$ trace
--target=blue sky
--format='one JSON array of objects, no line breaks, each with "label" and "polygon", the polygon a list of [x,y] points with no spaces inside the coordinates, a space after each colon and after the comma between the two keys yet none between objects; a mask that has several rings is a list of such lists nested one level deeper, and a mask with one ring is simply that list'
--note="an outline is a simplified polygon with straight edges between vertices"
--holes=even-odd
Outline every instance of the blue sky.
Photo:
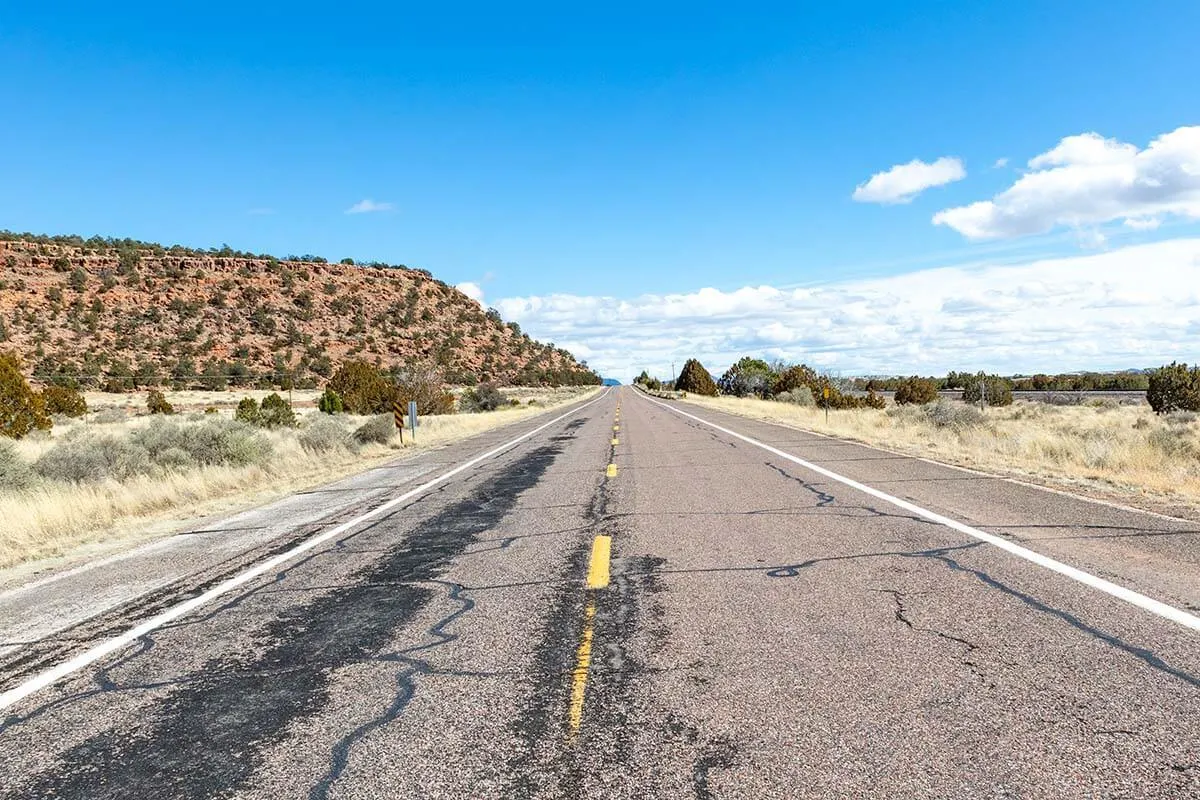
[{"label": "blue sky", "polygon": [[[1119,209],[1066,225],[1070,207],[1021,227],[951,216],[955,223],[932,224],[937,212],[986,201],[1035,170],[1029,160],[1087,132],[1143,150],[1164,134],[1199,123],[1194,32],[1200,28],[1200,3],[964,3],[752,4],[608,4],[597,10],[565,10],[564,5],[346,4],[315,6],[210,3],[184,11],[165,3],[26,7],[1,15],[0,58],[7,121],[0,128],[0,228],[128,236],[171,243],[384,260],[428,268],[449,283],[467,282],[529,329],[573,346],[605,369],[620,372],[700,348],[717,368],[740,346],[798,358],[818,350],[831,367],[853,371],[944,367],[934,345],[913,355],[839,357],[827,342],[755,336],[770,323],[805,324],[768,307],[739,319],[748,333],[739,339],[675,341],[637,356],[606,351],[598,331],[540,317],[529,300],[559,296],[650,308],[669,295],[764,286],[784,288],[892,278],[931,268],[1092,255],[1196,235],[1190,186],[1130,217]],[[896,165],[956,158],[965,177],[917,192],[906,202],[856,202],[855,188]],[[1117,358],[1174,356],[1171,346],[1089,356],[1081,366],[1128,366]],[[375,211],[345,213],[367,199]],[[1173,168],[1185,176],[1189,150]]]}]

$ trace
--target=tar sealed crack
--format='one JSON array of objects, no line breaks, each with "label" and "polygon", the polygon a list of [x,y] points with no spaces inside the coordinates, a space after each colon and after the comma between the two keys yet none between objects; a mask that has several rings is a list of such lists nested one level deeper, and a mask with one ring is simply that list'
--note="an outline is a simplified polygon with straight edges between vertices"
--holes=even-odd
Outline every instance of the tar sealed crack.
[{"label": "tar sealed crack", "polygon": [[[329,686],[338,667],[376,658],[398,631],[440,593],[431,587],[450,564],[513,508],[520,494],[537,483],[560,451],[557,445],[531,451],[476,488],[469,496],[419,524],[397,547],[358,574],[356,583],[285,610],[260,631],[252,655],[216,658],[186,677],[162,699],[144,729],[104,731],[63,753],[58,767],[35,777],[12,796],[80,798],[139,797],[204,798],[225,796],[242,785],[258,767],[264,747],[281,739],[291,721],[317,713],[329,702]],[[397,699],[382,717],[398,715],[414,690],[411,679],[420,668],[411,662],[404,665]],[[342,748],[336,752],[324,785],[336,777],[345,758]]]},{"label": "tar sealed crack", "polygon": [[[663,560],[648,556],[627,557],[620,552],[624,538],[619,515],[612,511],[612,480],[602,480],[597,486],[587,512],[588,534],[614,536],[614,570],[611,584],[603,590],[587,591],[580,576],[586,573],[591,536],[581,540],[571,554],[566,572],[559,583],[535,653],[530,696],[524,711],[510,726],[521,746],[508,763],[509,784],[504,797],[590,797],[589,782],[601,775],[611,776],[629,770],[633,761],[632,746],[639,727],[628,723],[637,703],[635,681],[645,671],[639,653],[631,652],[630,643],[640,630],[651,639],[664,633],[655,620],[662,612],[649,597],[661,590],[658,573]],[[573,665],[589,602],[594,605],[592,655],[580,728],[572,733],[567,720]]]}]

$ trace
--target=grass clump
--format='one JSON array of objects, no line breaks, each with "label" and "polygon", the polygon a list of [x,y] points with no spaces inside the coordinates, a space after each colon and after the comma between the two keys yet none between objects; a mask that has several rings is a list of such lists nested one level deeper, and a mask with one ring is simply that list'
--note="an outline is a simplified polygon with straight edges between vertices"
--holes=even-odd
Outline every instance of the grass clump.
[{"label": "grass clump", "polygon": [[352,439],[361,444],[375,443],[382,444],[387,444],[396,433],[395,423],[393,417],[387,414],[382,414],[369,420],[354,431]]},{"label": "grass clump", "polygon": [[812,391],[808,386],[800,385],[789,390],[780,392],[775,395],[775,400],[781,402],[789,403],[805,407],[816,407],[816,402]]},{"label": "grass clump", "polygon": [[326,453],[340,449],[351,449],[355,441],[341,424],[331,419],[323,417],[313,421],[298,434],[298,441],[305,450],[312,453]]},{"label": "grass clump", "polygon": [[35,482],[37,477],[27,462],[21,458],[13,444],[7,441],[0,440],[0,491],[20,491],[31,487]]},{"label": "grass clump", "polygon": [[982,425],[986,420],[984,414],[973,406],[950,400],[941,399],[936,402],[927,405],[922,408],[925,418],[936,427],[962,430]]}]

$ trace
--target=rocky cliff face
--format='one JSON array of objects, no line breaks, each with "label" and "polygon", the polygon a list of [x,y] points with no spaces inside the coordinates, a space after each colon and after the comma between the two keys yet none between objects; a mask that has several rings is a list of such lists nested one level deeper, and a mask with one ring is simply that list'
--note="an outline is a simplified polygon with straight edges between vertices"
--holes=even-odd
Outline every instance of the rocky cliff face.
[{"label": "rocky cliff face", "polygon": [[494,380],[509,384],[596,384],[600,380],[566,351],[529,339],[520,329],[424,271],[387,265],[331,264],[309,256],[282,260],[224,249],[201,251],[122,240],[3,235],[0,240],[0,348],[20,353],[27,372],[40,380],[78,379],[82,385],[119,390],[154,384],[216,389],[224,385],[316,385],[345,360],[362,360],[387,368],[419,361],[437,363],[451,382]]}]

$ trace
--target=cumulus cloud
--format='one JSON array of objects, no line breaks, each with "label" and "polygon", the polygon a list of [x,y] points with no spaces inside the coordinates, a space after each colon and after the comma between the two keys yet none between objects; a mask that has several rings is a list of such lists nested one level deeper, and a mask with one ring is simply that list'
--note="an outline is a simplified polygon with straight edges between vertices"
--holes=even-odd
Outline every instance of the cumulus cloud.
[{"label": "cumulus cloud", "polygon": [[687,293],[631,297],[560,295],[505,298],[493,305],[536,338],[563,343],[606,375],[627,379],[646,368],[664,378],[687,357],[697,357],[718,372],[743,355],[798,360],[851,374],[896,373],[942,374],[951,369],[986,369],[1004,372],[1153,366],[1176,358],[1186,359],[1200,348],[1200,239],[1180,239],[1070,257],[1038,260],[1016,265],[927,269],[902,275],[789,289],[756,285],[725,292],[710,287]]},{"label": "cumulus cloud", "polygon": [[963,179],[966,175],[962,161],[954,157],[942,157],[931,163],[915,159],[907,163],[894,166],[884,172],[876,173],[866,182],[858,186],[852,196],[855,201],[889,204],[909,202],[924,190]]},{"label": "cumulus cloud", "polygon": [[347,214],[356,214],[380,212],[385,212],[394,210],[393,204],[388,202],[377,202],[369,198],[366,198],[353,205],[344,212]]},{"label": "cumulus cloud", "polygon": [[477,283],[468,281],[456,284],[455,289],[456,289],[483,306],[484,292],[481,286]]},{"label": "cumulus cloud", "polygon": [[1060,226],[1077,227],[1102,224],[1119,220],[1131,227],[1144,230],[1157,225],[1163,216],[1174,215],[1200,219],[1200,126],[1181,127],[1154,139],[1145,149],[1092,133],[1066,137],[1052,149],[1029,160],[1029,170],[1010,187],[991,199],[941,211],[933,216],[934,224],[947,226],[973,240],[1004,238],[1043,233]]}]

